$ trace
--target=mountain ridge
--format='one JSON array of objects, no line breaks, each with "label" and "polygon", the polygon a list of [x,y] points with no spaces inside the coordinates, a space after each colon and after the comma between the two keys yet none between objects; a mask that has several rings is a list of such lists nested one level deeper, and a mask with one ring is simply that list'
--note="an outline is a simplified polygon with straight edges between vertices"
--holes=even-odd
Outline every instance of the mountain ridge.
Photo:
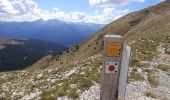
[{"label": "mountain ridge", "polygon": [[[80,49],[75,52],[74,52],[71,47],[67,52],[65,52],[61,55],[60,56],[60,61],[51,61],[55,63],[53,64],[59,66],[61,65],[75,62],[78,60],[83,59],[92,55],[96,53],[101,52],[102,48],[103,40],[104,35],[109,34],[115,34],[124,36],[124,38],[126,43],[132,41],[132,40],[136,40],[143,36],[143,38],[153,36],[148,34],[149,33],[153,34],[154,33],[160,33],[155,30],[159,31],[159,27],[158,29],[159,26],[161,30],[164,29],[168,31],[169,29],[165,28],[169,26],[168,22],[170,21],[168,17],[170,12],[170,3],[169,1],[165,1],[163,2],[158,4],[154,6],[137,11],[126,15],[111,23],[107,25],[99,31],[87,39],[82,42],[78,45],[79,48]],[[71,61],[67,60],[71,58],[72,58]],[[167,23],[168,24],[163,24],[163,23]],[[160,26],[158,25],[161,24]]]},{"label": "mountain ridge", "polygon": [[[104,26],[103,24],[82,23],[69,23],[62,21],[54,19],[49,20],[45,21],[41,19],[30,22],[0,22],[1,31],[0,34],[1,37],[14,38],[19,38],[32,39],[36,39],[45,41],[49,41],[58,43],[64,45],[71,46],[75,45],[97,31],[98,30]],[[65,41],[66,40],[68,41]]]}]

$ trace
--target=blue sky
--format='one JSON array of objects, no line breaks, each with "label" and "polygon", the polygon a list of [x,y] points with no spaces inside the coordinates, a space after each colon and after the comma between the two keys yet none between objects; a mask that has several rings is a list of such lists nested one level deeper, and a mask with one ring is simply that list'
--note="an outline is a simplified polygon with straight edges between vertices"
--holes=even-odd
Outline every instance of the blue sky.
[{"label": "blue sky", "polygon": [[[90,5],[88,0],[49,0],[51,1],[47,0],[36,0],[35,2],[37,3],[40,8],[45,9],[49,11],[50,11],[54,10],[52,9],[56,7],[65,12],[78,11],[82,11],[87,13],[92,14],[94,13],[96,9],[99,9],[99,7],[97,7]],[[118,8],[121,9],[121,8],[124,9],[130,9],[132,11],[138,10],[158,3],[162,0],[146,0],[146,1],[141,3],[139,2],[134,2],[124,6]],[[78,1],[80,2],[77,2]]]},{"label": "blue sky", "polygon": [[0,0],[0,21],[31,21],[39,19],[49,20],[50,19],[55,19],[67,21],[79,22],[98,23],[109,23],[114,20],[115,20],[128,13],[142,9],[152,5],[154,5],[164,0]]},{"label": "blue sky", "polygon": [[[34,1],[39,5],[40,8],[45,9],[51,11],[56,7],[63,11],[69,13],[67,12],[77,11],[90,12],[90,11],[95,9],[94,7],[90,7],[90,6],[87,0],[49,0],[51,1],[47,0],[38,0]],[[76,2],[79,1],[79,3]]]}]

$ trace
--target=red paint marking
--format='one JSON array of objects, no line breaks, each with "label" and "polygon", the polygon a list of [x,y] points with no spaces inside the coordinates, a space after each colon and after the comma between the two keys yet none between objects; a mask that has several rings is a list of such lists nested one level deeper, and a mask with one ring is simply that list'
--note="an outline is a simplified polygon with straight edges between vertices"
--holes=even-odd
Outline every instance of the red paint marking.
[{"label": "red paint marking", "polygon": [[110,65],[108,68],[109,71],[115,71],[115,66],[114,65]]}]

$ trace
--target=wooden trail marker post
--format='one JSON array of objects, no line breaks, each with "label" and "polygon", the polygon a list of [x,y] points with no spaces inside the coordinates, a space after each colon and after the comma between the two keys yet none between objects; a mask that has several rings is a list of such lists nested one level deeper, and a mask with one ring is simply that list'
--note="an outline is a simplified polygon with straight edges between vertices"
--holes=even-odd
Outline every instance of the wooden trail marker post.
[{"label": "wooden trail marker post", "polygon": [[123,37],[118,35],[106,35],[104,38],[104,47],[103,64],[101,88],[100,95],[101,100],[118,100],[118,98],[122,100],[126,99],[125,98],[126,83],[127,79],[128,72],[128,68],[130,56],[130,52],[131,48],[124,44],[123,43]]}]

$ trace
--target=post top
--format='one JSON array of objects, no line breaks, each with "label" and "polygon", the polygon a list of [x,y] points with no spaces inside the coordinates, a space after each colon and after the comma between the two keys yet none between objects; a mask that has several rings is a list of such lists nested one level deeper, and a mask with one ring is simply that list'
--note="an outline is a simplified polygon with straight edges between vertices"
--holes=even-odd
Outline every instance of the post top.
[{"label": "post top", "polygon": [[120,35],[112,35],[108,34],[104,36],[107,37],[111,37],[118,38],[122,38],[122,36]]}]

